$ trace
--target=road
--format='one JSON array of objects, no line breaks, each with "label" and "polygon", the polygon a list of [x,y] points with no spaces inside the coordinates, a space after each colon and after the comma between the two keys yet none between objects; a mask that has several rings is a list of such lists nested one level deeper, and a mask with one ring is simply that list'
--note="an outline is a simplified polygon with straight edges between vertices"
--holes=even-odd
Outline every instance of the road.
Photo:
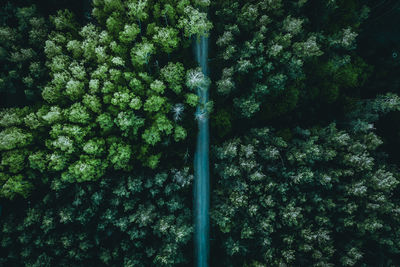
[{"label": "road", "polygon": [[[196,111],[197,114],[203,114],[206,116],[198,116],[198,126],[199,130],[194,161],[194,170],[195,174],[194,187],[194,217],[195,231],[194,242],[196,267],[209,267],[209,201],[210,198],[209,193],[209,121],[207,112],[205,109],[205,104],[208,100],[209,89],[209,85],[205,88],[198,88],[197,93],[200,98],[200,102]],[[208,37],[201,37],[200,40],[195,41],[194,47],[195,51],[196,59],[200,66],[204,75],[208,76]]]}]

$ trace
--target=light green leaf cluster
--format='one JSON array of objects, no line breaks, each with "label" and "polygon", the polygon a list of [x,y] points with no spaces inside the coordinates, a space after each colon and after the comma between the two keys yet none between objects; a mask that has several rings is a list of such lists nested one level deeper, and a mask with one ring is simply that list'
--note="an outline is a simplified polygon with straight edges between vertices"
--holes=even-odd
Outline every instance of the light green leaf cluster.
[{"label": "light green leaf cluster", "polygon": [[197,9],[191,6],[186,6],[184,10],[185,16],[180,19],[178,26],[184,30],[185,37],[197,36],[198,39],[202,36],[208,36],[210,31],[213,26],[211,22],[207,20],[207,13],[201,12]]},{"label": "light green leaf cluster", "polygon": [[104,172],[107,167],[106,163],[102,162],[102,160],[82,155],[80,159],[68,167],[68,171],[63,173],[61,179],[68,182],[78,182],[91,181],[96,180],[100,178],[104,175]]},{"label": "light green leaf cluster", "polygon": [[120,112],[117,117],[114,121],[115,123],[121,130],[123,132],[122,135],[126,137],[131,136],[135,136],[137,135],[140,128],[144,126],[145,122],[144,118],[137,117],[133,111],[128,111],[126,112]]},{"label": "light green leaf cluster", "polygon": [[150,96],[152,97],[148,98],[144,104],[144,110],[147,111],[151,112],[155,112],[159,111],[164,104],[165,103],[165,99],[159,96]]},{"label": "light green leaf cluster", "polygon": [[183,140],[185,139],[187,134],[186,130],[182,127],[181,126],[177,126],[175,129],[174,136],[175,141]]},{"label": "light green leaf cluster", "polygon": [[256,101],[255,97],[251,96],[246,99],[234,99],[234,106],[240,109],[243,117],[249,118],[253,116],[254,114],[260,110],[260,103]]},{"label": "light green leaf cluster", "polygon": [[157,143],[161,141],[160,131],[155,127],[151,127],[150,129],[146,129],[142,135],[143,140],[148,144],[153,145],[153,146]]},{"label": "light green leaf cluster", "polygon": [[[53,189],[61,189],[64,182],[81,182],[100,179],[106,171],[131,171],[134,166],[143,166],[155,169],[162,161],[166,144],[183,142],[187,137],[187,126],[191,124],[192,116],[184,116],[183,111],[193,114],[198,101],[196,94],[190,93],[185,81],[186,69],[192,62],[177,61],[176,54],[189,47],[190,41],[184,34],[204,34],[212,28],[205,13],[200,12],[193,6],[204,7],[208,5],[208,1],[140,1],[132,0],[124,1],[95,0],[93,14],[97,21],[80,27],[71,11],[59,11],[50,18],[52,32],[48,34],[43,20],[36,16],[34,8],[21,9],[16,13],[22,28],[27,29],[35,40],[42,38],[37,44],[44,52],[50,80],[42,86],[41,95],[43,102],[38,102],[34,108],[12,109],[0,111],[0,150],[2,154],[0,171],[4,178],[2,183],[9,179],[8,190],[12,190],[11,185],[15,186],[15,192],[26,196],[31,184],[29,180],[40,176],[45,183],[51,178]],[[32,74],[23,78],[26,83],[35,86],[35,79],[41,79],[42,63],[36,59],[39,52],[31,46],[11,52],[10,59],[17,64],[29,61],[28,69]],[[0,35],[10,42],[17,42],[16,30],[1,26]],[[173,106],[178,106],[178,115],[171,111]],[[21,189],[17,188],[17,181],[21,181]],[[184,154],[179,147],[175,152]],[[23,24],[31,19],[31,25]]]},{"label": "light green leaf cluster", "polygon": [[32,142],[33,138],[32,134],[21,129],[16,127],[12,127],[4,129],[0,133],[0,151],[11,150],[11,149],[24,147],[28,145]]},{"label": "light green leaf cluster", "polygon": [[137,43],[132,49],[130,53],[131,53],[131,59],[133,66],[137,68],[149,63],[150,57],[151,55],[155,53],[155,50],[154,45],[148,42],[145,41],[141,43]]},{"label": "light green leaf cluster", "polygon": [[155,27],[154,30],[156,32],[154,36],[153,35],[153,40],[155,44],[161,47],[161,50],[167,53],[171,53],[173,51],[178,47],[179,43],[179,39],[178,35],[179,31],[176,29],[169,27],[163,28],[165,27],[159,28],[161,27]]},{"label": "light green leaf cluster", "polygon": [[72,31],[76,31],[78,26],[76,22],[75,23],[75,18],[72,12],[68,10],[61,10],[57,12],[57,15],[53,16],[50,17],[52,23],[58,31],[67,31],[65,32]]},{"label": "light green leaf cluster", "polygon": [[85,91],[84,90],[84,84],[81,82],[74,80],[70,80],[66,83],[65,92],[66,96],[70,98],[73,101],[79,100],[81,98]]},{"label": "light green leaf cluster", "polygon": [[163,94],[166,87],[165,86],[163,82],[159,80],[157,80],[153,81],[150,85],[151,90],[159,94]]},{"label": "light green leaf cluster", "polygon": [[75,103],[67,109],[65,110],[64,114],[65,118],[66,116],[70,122],[80,124],[88,124],[91,120],[91,116],[87,108],[80,103]]},{"label": "light green leaf cluster", "polygon": [[102,109],[102,105],[101,101],[98,96],[89,94],[85,94],[83,98],[82,103],[89,109],[93,112],[96,113],[101,113]]},{"label": "light green leaf cluster", "polygon": [[[184,63],[159,61],[158,55],[165,53],[172,54],[188,43],[181,38],[183,31],[177,23],[184,18],[188,18],[184,10],[191,7],[191,12],[200,16],[197,20],[205,21],[206,17],[195,10],[187,0],[174,3],[156,3],[154,14],[149,11],[154,1],[94,1],[93,14],[100,23],[96,26],[90,23],[81,28],[77,27],[70,12],[60,12],[51,19],[56,30],[49,35],[45,48],[51,79],[42,92],[42,98],[52,106],[43,105],[38,112],[29,114],[25,120],[34,128],[49,127],[49,137],[45,137],[43,150],[31,157],[32,166],[41,172],[47,170],[60,171],[64,181],[84,181],[100,177],[89,173],[84,179],[77,176],[81,170],[93,171],[100,161],[105,169],[129,170],[131,165],[138,160],[145,166],[155,168],[163,155],[156,148],[165,137],[179,143],[186,138],[185,123],[178,125],[170,119],[173,115],[170,111],[175,101],[188,104],[187,112],[193,112],[198,100],[196,95],[186,92]],[[95,143],[95,140],[107,140],[112,136],[122,138],[115,144]],[[169,99],[170,89],[177,95]],[[164,16],[162,20],[154,19]],[[82,158],[85,154],[91,157]],[[45,152],[48,156],[42,157]],[[144,144],[138,144],[143,140]]]},{"label": "light green leaf cluster", "polygon": [[0,172],[0,182],[2,183],[2,187],[0,191],[1,196],[10,199],[12,199],[16,197],[16,195],[20,195],[24,197],[28,197],[33,187],[31,183],[25,179],[24,179],[23,175],[20,174],[16,175],[8,175],[4,173]]},{"label": "light green leaf cluster", "polygon": [[217,83],[217,90],[219,94],[223,95],[227,95],[235,88],[235,84],[232,78],[233,74],[233,68],[225,68],[224,70],[223,68],[221,80],[220,79]]},{"label": "light green leaf cluster", "polygon": [[122,142],[116,143],[113,142],[110,147],[109,150],[108,158],[109,158],[111,164],[113,164],[113,167],[117,170],[121,169],[128,170],[132,168],[129,164],[130,158],[131,160],[132,153],[131,149],[129,145]]},{"label": "light green leaf cluster", "polygon": [[25,149],[16,149],[18,150],[13,150],[4,152],[1,154],[2,158],[1,163],[2,166],[8,166],[8,171],[11,173],[15,174],[19,173],[24,169],[25,169],[27,164],[26,159],[28,155],[29,151]]},{"label": "light green leaf cluster", "polygon": [[180,94],[182,90],[182,84],[184,80],[185,73],[184,72],[184,67],[182,63],[179,62],[175,63],[171,62],[167,64],[169,65],[164,66],[161,70],[161,76],[164,81],[168,84],[168,89],[170,89],[177,94]]},{"label": "light green leaf cluster", "polygon": [[293,35],[295,35],[301,32],[302,30],[302,25],[304,21],[303,19],[299,19],[293,18],[290,16],[289,16],[284,20],[283,25],[283,29],[292,34]]},{"label": "light green leaf cluster", "polygon": [[149,1],[145,0],[141,0],[137,1],[130,1],[130,3],[128,5],[128,10],[129,8],[128,15],[131,16],[136,19],[140,20],[144,20],[148,18],[148,9],[150,5],[149,6]]},{"label": "light green leaf cluster", "polygon": [[35,170],[40,170],[38,171],[43,172],[46,170],[48,162],[50,157],[46,155],[43,151],[38,151],[40,152],[37,152],[30,154],[28,158],[30,167]]},{"label": "light green leaf cluster", "polygon": [[96,155],[100,155],[104,153],[106,149],[105,148],[105,141],[102,139],[98,138],[94,138],[85,143],[84,148],[83,146],[83,151],[88,154],[98,156]]},{"label": "light green leaf cluster", "polygon": [[26,107],[24,108],[11,108],[0,110],[0,197],[13,199],[18,196],[28,197],[30,194],[33,187],[33,183],[32,181],[36,176],[30,171],[28,157],[32,152],[32,146],[37,133],[24,126],[26,119],[26,117],[33,113],[31,108]]},{"label": "light green leaf cluster", "polygon": [[199,97],[195,94],[191,93],[187,93],[189,94],[186,94],[186,98],[185,101],[188,105],[193,107],[197,106],[197,105],[199,101]]},{"label": "light green leaf cluster", "polygon": [[113,119],[109,113],[104,112],[97,117],[96,121],[99,125],[99,126],[103,131],[107,132],[111,130],[113,128],[114,124]]},{"label": "light green leaf cluster", "polygon": [[119,38],[120,41],[124,43],[126,43],[133,42],[138,34],[140,33],[140,29],[137,24],[134,24],[130,25],[125,25],[124,27],[124,31],[120,33]]}]

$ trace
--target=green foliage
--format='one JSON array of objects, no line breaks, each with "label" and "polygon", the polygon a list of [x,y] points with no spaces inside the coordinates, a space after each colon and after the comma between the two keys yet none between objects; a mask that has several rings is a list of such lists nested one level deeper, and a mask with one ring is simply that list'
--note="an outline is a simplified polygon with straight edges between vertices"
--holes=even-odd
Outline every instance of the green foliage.
[{"label": "green foliage", "polygon": [[186,103],[190,106],[194,107],[198,104],[199,100],[199,98],[196,94],[190,93],[188,94],[186,94],[186,99],[185,103]]},{"label": "green foliage", "polygon": [[211,22],[207,20],[207,14],[203,12],[201,12],[197,9],[191,6],[187,6],[186,8],[185,6],[184,12],[185,16],[183,16],[179,22],[178,27],[183,29],[186,37],[197,36],[198,38],[201,36],[208,36],[209,32],[212,28],[213,27]]},{"label": "green foliage", "polygon": [[151,96],[151,97],[147,99],[144,105],[144,110],[147,111],[151,112],[155,112],[159,111],[164,104],[165,103],[165,99],[161,97],[157,96]]},{"label": "green foliage", "polygon": [[12,199],[18,195],[20,195],[24,197],[28,197],[32,189],[32,184],[28,181],[21,174],[15,175],[10,175],[1,172],[0,175],[0,181],[2,185],[1,192],[1,196],[7,198]]},{"label": "green foliage", "polygon": [[[89,23],[80,28],[71,11],[59,11],[50,18],[53,30],[48,36],[43,19],[37,18],[34,7],[14,10],[16,17],[20,16],[18,34],[13,37],[11,28],[2,28],[1,32],[10,43],[4,44],[6,49],[24,37],[25,31],[42,37],[30,44],[44,49],[50,79],[40,92],[45,103],[39,103],[32,109],[10,109],[2,111],[0,135],[1,171],[4,175],[3,184],[9,180],[8,192],[15,188],[16,192],[25,196],[27,189],[18,189],[17,184],[42,174],[52,173],[51,179],[72,182],[82,182],[100,179],[107,170],[131,171],[134,165],[155,169],[162,159],[165,149],[159,146],[165,140],[180,143],[186,139],[191,117],[179,114],[180,124],[173,120],[177,116],[170,111],[174,105],[182,105],[181,109],[193,114],[198,97],[189,93],[184,80],[186,69],[190,62],[177,60],[174,54],[182,51],[189,42],[184,36],[182,21],[189,18],[186,9],[201,17],[195,19],[209,25],[204,12],[200,13],[187,1],[166,3],[160,1],[94,1],[93,15],[97,20],[96,25]],[[28,69],[37,72],[40,65],[32,48],[26,48],[21,56],[25,55],[23,61],[32,62]],[[165,56],[172,56],[174,61],[164,60]],[[159,11],[150,9],[155,3]],[[23,70],[11,70],[21,75]],[[2,194],[11,197],[11,192]],[[42,29],[33,30],[41,25]]]},{"label": "green foliage", "polygon": [[[215,23],[215,34],[217,38],[215,49],[217,54],[215,65],[217,75],[216,88],[218,100],[222,106],[229,103],[234,103],[235,112],[242,118],[268,119],[277,118],[293,110],[301,104],[322,100],[326,103],[332,103],[338,99],[341,93],[349,94],[348,89],[360,86],[368,73],[367,65],[352,54],[355,44],[359,24],[346,19],[346,24],[332,32],[327,30],[334,22],[322,22],[318,19],[325,16],[333,19],[340,14],[337,6],[341,7],[346,5],[345,1],[338,2],[336,7],[326,2],[303,4],[307,1],[263,1],[247,2],[232,0],[211,2]],[[357,4],[351,11],[344,12],[356,12],[363,8]],[[347,62],[338,67],[338,60],[347,59]],[[320,13],[317,17],[313,15],[319,6],[324,6],[318,9]],[[359,17],[357,21],[362,21],[366,17]]]},{"label": "green foliage", "polygon": [[15,127],[10,127],[0,132],[0,149],[1,151],[14,149],[15,148],[23,147],[27,145],[32,142],[32,136],[31,134],[26,132],[19,128]]},{"label": "green foliage", "polygon": [[273,130],[266,128],[250,130],[247,135],[229,140],[222,145],[214,147],[215,176],[217,184],[212,195],[214,204],[211,214],[213,224],[220,230],[222,248],[225,253],[220,264],[239,266],[252,261],[254,266],[277,266],[281,265],[300,266],[376,266],[381,259],[395,260],[392,255],[400,253],[397,212],[400,208],[398,194],[400,179],[399,169],[384,163],[385,157],[377,149],[383,142],[374,132],[371,123],[377,119],[379,112],[399,109],[398,97],[394,95],[386,95],[369,102],[354,115],[356,119],[350,123],[350,129],[340,130],[334,123],[324,128],[317,127],[306,130],[298,128],[293,130],[290,138],[286,141],[277,135]]},{"label": "green foliage", "polygon": [[212,121],[213,121],[215,125],[216,133],[219,137],[223,137],[228,134],[231,130],[231,121],[232,119],[230,114],[225,110],[220,110],[214,115],[212,115]]},{"label": "green foliage", "polygon": [[182,127],[181,126],[177,126],[175,129],[174,135],[174,139],[177,141],[182,140],[186,138],[187,134],[186,130]]},{"label": "green foliage", "polygon": [[[183,102],[185,96],[183,74],[185,70],[184,64],[161,61],[158,55],[165,53],[172,53],[181,49],[180,30],[175,19],[168,22],[167,28],[164,20],[158,21],[149,8],[154,1],[129,1],[114,3],[107,1],[94,1],[93,14],[101,25],[97,26],[89,24],[80,29],[70,27],[68,32],[70,40],[60,38],[60,34],[67,29],[59,29],[50,36],[46,51],[52,79],[43,92],[43,97],[47,102],[59,104],[66,119],[71,123],[79,125],[91,131],[79,141],[73,144],[74,152],[71,159],[78,159],[86,142],[93,138],[106,138],[110,135],[122,137],[121,141],[126,144],[138,143],[141,135],[147,144],[156,145],[165,136],[171,135],[174,126],[167,117],[175,100]],[[104,164],[119,169],[125,169],[136,160],[141,160],[144,166],[148,166],[148,159],[154,166],[154,157],[149,150],[147,155],[142,155],[144,150],[140,144],[134,146],[129,145],[132,151],[128,154],[140,154],[140,157],[124,157],[123,161],[119,163],[118,149],[109,146],[109,156]],[[176,10],[176,18],[183,16],[183,9],[189,6],[189,3],[180,2],[172,5],[165,6],[166,10],[172,8]],[[170,98],[166,85],[176,93],[174,99]],[[60,20],[70,20],[69,15],[59,13]],[[152,66],[155,61],[162,71],[154,72]],[[193,112],[193,101],[188,105],[187,110]],[[175,140],[180,142],[185,135],[181,133]],[[92,135],[97,129],[101,129],[100,135]],[[52,45],[58,49],[51,49]],[[106,29],[100,27],[105,25]]]},{"label": "green foliage", "polygon": [[[108,176],[97,183],[64,184],[54,181],[53,187],[58,187],[58,192],[51,191],[27,208],[25,213],[18,212],[3,217],[1,245],[2,253],[0,260],[1,264],[7,266],[45,266],[44,258],[49,266],[81,266],[88,262],[97,266],[139,266],[183,266],[187,264],[191,253],[187,250],[192,234],[192,217],[190,207],[190,184],[193,177],[185,170],[174,171],[174,174],[160,173],[137,174],[133,176],[115,173],[112,177]],[[92,180],[92,167],[99,171],[97,163],[88,157],[70,167],[70,177],[74,180],[79,179]],[[6,186],[18,181],[19,177],[12,177]]]},{"label": "green foliage", "polygon": [[68,171],[63,173],[61,178],[63,181],[74,182],[80,182],[96,180],[102,177],[107,166],[100,159],[92,158],[88,156],[82,155],[79,160],[74,163],[68,167]]},{"label": "green foliage", "polygon": [[[57,11],[47,20],[39,16],[34,6],[18,8],[8,4],[0,9],[0,90],[2,105],[23,107],[0,109],[0,198],[16,199],[30,197],[35,186],[41,188],[29,200],[2,217],[0,266],[192,266],[190,240],[192,236],[191,185],[193,178],[188,167],[161,171],[189,159],[196,131],[193,117],[201,119],[215,109],[211,116],[211,126],[214,137],[212,173],[214,178],[211,213],[214,245],[219,255],[217,266],[396,266],[400,255],[399,208],[400,173],[396,166],[391,165],[381,146],[385,140],[373,131],[380,114],[400,110],[400,98],[392,93],[371,100],[359,101],[361,89],[372,69],[355,51],[360,23],[368,16],[368,9],[359,0],[314,1],[300,0],[220,1],[198,0],[93,0],[92,21],[80,26],[71,10]],[[310,118],[324,105],[349,111],[349,121],[332,122],[290,130],[285,124],[276,132],[270,128],[245,129],[242,125],[279,121],[282,116],[299,112],[289,122],[308,126]],[[210,36],[212,81],[202,72],[191,55],[190,44],[203,36]],[[209,87],[212,100],[206,103],[196,94]],[[8,101],[11,96],[18,97],[18,101]],[[217,142],[228,138],[222,145]]]},{"label": "green foliage", "polygon": [[155,52],[153,44],[149,43],[145,41],[146,42],[136,44],[134,48],[132,48],[131,53],[132,66],[137,66],[139,67],[149,63],[149,60],[150,56]]},{"label": "green foliage", "polygon": [[0,193],[0,197],[4,197],[13,199],[19,195],[24,197],[28,197],[33,187],[33,178],[36,178],[34,173],[31,171],[28,158],[34,150],[34,140],[37,133],[34,129],[32,130],[24,126],[26,119],[32,110],[33,109],[27,107],[22,109],[16,108],[11,108],[0,110]]},{"label": "green foliage", "polygon": [[132,152],[130,147],[129,145],[122,142],[118,143],[115,143],[116,139],[111,141],[112,142],[109,150],[109,154],[108,156],[110,161],[113,165],[116,170],[123,169],[129,170],[131,168],[128,164],[130,160]]},{"label": "green foliage", "polygon": [[39,15],[34,5],[25,7],[16,7],[9,3],[2,6],[0,12],[5,14],[0,21],[0,90],[1,106],[19,106],[29,104],[38,99],[40,95],[40,89],[43,85],[47,77],[46,70],[44,63],[43,48],[49,30],[48,23],[43,17]]},{"label": "green foliage", "polygon": [[177,48],[179,44],[179,40],[178,35],[179,31],[173,28],[169,27],[165,28],[155,27],[154,30],[156,32],[154,36],[153,35],[153,40],[156,45],[160,46],[161,50],[167,53],[171,53],[173,51]]},{"label": "green foliage", "polygon": [[168,84],[169,88],[170,89],[177,94],[179,94],[182,90],[182,85],[184,77],[184,68],[183,64],[178,62],[174,63],[170,62],[165,67],[161,69],[161,76],[164,81]]},{"label": "green foliage", "polygon": [[124,29],[119,35],[119,40],[124,43],[126,43],[133,42],[138,34],[140,33],[140,30],[137,24],[133,24],[131,25],[126,25],[125,24]]},{"label": "green foliage", "polygon": [[339,98],[341,89],[342,94],[355,95],[357,91],[356,89],[364,85],[368,76],[371,72],[371,67],[366,64],[361,58],[357,57],[352,58],[349,56],[344,56],[342,57],[336,57],[324,63],[316,61],[315,64],[315,68],[310,66],[310,71],[312,71],[314,76],[314,85],[312,86],[308,96],[311,99],[321,98],[324,102],[331,103],[335,101]]}]

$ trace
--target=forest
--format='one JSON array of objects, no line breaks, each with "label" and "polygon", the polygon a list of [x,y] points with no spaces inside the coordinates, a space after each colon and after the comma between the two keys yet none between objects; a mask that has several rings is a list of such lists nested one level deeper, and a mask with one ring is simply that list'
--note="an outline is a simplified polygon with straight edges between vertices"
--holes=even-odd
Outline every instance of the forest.
[{"label": "forest", "polygon": [[296,267],[398,267],[400,263],[400,2],[389,0],[176,0],[0,0],[0,266],[10,267],[97,266]]}]

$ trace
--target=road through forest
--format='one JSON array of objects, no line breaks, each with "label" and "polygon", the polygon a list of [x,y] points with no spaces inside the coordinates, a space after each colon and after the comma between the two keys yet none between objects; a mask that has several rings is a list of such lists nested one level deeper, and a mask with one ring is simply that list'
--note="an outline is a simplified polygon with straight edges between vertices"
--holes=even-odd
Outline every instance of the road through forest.
[{"label": "road through forest", "polygon": [[[194,235],[195,259],[197,267],[208,267],[209,255],[209,178],[209,121],[206,106],[208,99],[209,82],[207,85],[197,89],[197,93],[200,99],[200,102],[196,111],[196,118],[198,118],[198,126],[199,130],[194,161],[194,170],[195,174],[194,187],[194,217],[195,231]],[[195,41],[194,48],[197,62],[198,62],[204,75],[208,77],[208,38],[203,36],[200,39]]]}]

